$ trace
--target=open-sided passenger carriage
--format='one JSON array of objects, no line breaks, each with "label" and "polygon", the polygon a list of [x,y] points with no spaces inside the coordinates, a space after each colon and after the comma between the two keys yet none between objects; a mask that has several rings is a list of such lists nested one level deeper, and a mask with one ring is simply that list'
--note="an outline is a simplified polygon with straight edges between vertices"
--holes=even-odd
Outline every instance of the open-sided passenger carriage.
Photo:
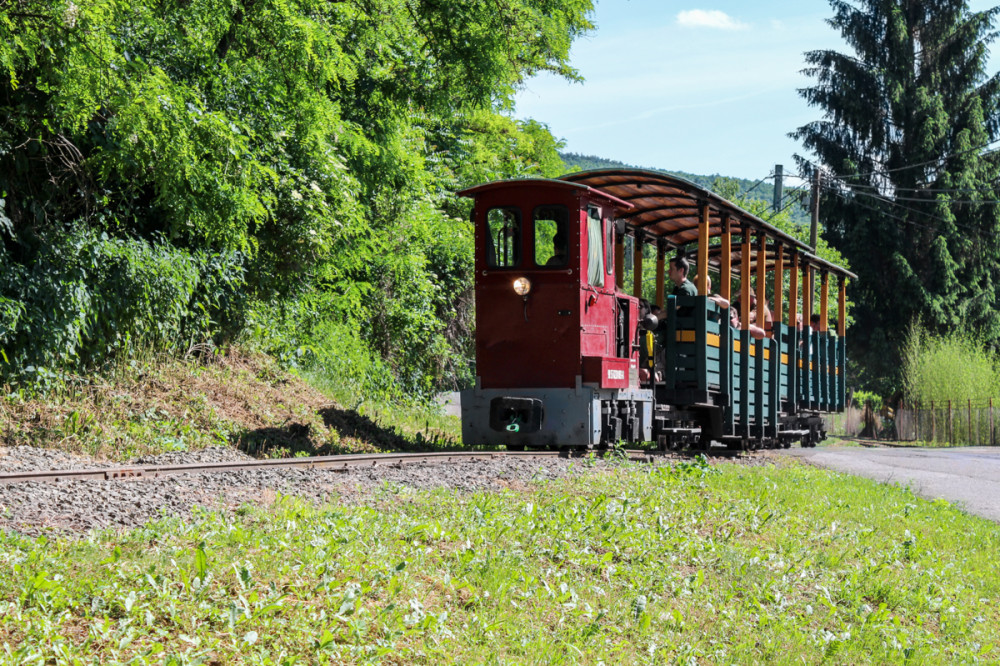
[{"label": "open-sided passenger carriage", "polygon": [[[470,444],[502,444],[510,447],[584,447],[655,442],[665,449],[688,445],[706,447],[715,441],[737,448],[788,445],[796,440],[809,447],[824,437],[822,414],[843,410],[845,399],[845,285],[850,273],[815,256],[807,246],[717,195],[683,179],[646,170],[600,170],[570,174],[556,180],[513,180],[485,184],[460,193],[474,198],[477,385],[462,393],[463,439]],[[668,251],[685,250],[694,260],[698,296],[668,296],[664,278]],[[665,308],[664,322],[650,320],[640,299],[644,245],[656,247],[656,303]],[[730,301],[732,279],[740,280],[741,330],[730,326],[728,313],[707,297],[706,268],[718,274],[719,295]],[[755,341],[748,328],[752,282],[758,302],[764,304],[770,282],[774,323],[769,337]],[[839,282],[838,334],[830,333],[827,306],[831,275]],[[815,308],[808,285],[818,273],[820,331],[810,331],[808,318]],[[632,294],[624,290],[626,236],[634,239]],[[797,329],[800,299],[805,328]]]}]

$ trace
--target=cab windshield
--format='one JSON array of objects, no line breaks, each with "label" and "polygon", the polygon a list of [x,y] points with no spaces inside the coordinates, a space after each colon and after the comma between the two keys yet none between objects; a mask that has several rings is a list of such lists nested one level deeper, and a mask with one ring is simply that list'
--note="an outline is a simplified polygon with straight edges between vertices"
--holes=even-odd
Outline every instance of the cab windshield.
[{"label": "cab windshield", "polygon": [[569,262],[569,240],[568,236],[569,218],[568,210],[565,206],[552,205],[535,208],[533,215],[534,243],[534,262],[537,267],[566,267]]}]

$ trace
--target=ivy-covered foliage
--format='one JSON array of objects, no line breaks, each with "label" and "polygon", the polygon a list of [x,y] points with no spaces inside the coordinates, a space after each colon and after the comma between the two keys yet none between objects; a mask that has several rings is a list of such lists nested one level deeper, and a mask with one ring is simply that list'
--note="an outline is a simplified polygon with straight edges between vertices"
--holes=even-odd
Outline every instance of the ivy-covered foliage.
[{"label": "ivy-covered foliage", "polygon": [[[848,290],[857,305],[851,345],[864,385],[885,395],[902,390],[901,357],[909,324],[919,322],[934,336],[957,330],[974,331],[986,344],[1000,345],[1000,207],[1000,163],[991,147],[1000,136],[1000,74],[987,75],[988,44],[996,38],[995,22],[1000,8],[972,13],[966,0],[830,0],[834,15],[829,21],[852,48],[848,53],[827,50],[807,52],[808,73],[816,82],[801,92],[805,99],[823,112],[823,118],[800,127],[793,135],[817,156],[827,182],[821,203],[827,240],[847,257],[860,278]],[[810,162],[799,160],[804,173],[817,167]]]},{"label": "ivy-covered foliage", "polygon": [[28,366],[52,375],[75,372],[132,350],[135,342],[171,348],[241,334],[282,353],[338,363],[340,346],[358,350],[359,358],[389,389],[423,393],[468,374],[471,236],[466,205],[452,196],[455,189],[489,179],[527,174],[555,175],[561,168],[556,142],[543,125],[510,119],[511,96],[525,77],[545,69],[575,79],[567,58],[573,38],[589,29],[590,0],[208,0],[9,0],[0,3],[0,338],[2,381],[25,381]]}]

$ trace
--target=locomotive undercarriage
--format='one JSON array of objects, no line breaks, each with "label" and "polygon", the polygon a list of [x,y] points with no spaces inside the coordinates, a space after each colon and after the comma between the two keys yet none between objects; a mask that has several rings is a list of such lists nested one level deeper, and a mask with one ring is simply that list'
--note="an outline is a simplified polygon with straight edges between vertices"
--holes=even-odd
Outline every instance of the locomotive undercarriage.
[{"label": "locomotive undercarriage", "polygon": [[580,450],[612,447],[618,445],[641,446],[651,442],[661,451],[690,449],[708,451],[716,442],[732,450],[752,450],[790,447],[797,441],[803,447],[812,447],[827,437],[820,413],[780,414],[778,426],[737,423],[727,431],[724,400],[722,394],[712,393],[705,402],[680,406],[654,402],[654,392],[649,389],[616,390],[580,385],[573,389],[470,389],[462,393],[463,435],[466,440],[507,446],[509,450],[570,448]]},{"label": "locomotive undercarriage", "polygon": [[514,451],[529,448],[564,448],[583,449],[612,446],[621,443],[638,446],[653,439],[653,395],[651,391],[639,389],[602,389],[578,383],[577,388],[511,389],[483,389],[478,386],[462,392],[463,440],[502,445]]}]

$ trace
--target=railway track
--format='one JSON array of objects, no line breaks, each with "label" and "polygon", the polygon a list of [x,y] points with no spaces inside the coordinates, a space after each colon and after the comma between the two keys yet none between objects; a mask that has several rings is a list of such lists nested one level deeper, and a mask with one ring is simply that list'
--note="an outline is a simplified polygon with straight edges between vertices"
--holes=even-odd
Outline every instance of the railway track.
[{"label": "railway track", "polygon": [[[510,458],[521,458],[583,457],[584,452],[540,451],[497,452],[485,451],[451,452],[356,454],[314,457],[170,465],[130,465],[102,468],[50,470],[7,473],[0,474],[0,486],[34,481],[55,483],[62,481],[85,480],[99,481],[154,478],[196,473],[228,472],[250,470],[299,469],[325,469],[333,471],[346,471],[353,468],[397,466],[422,463],[445,463],[480,459],[489,460],[505,457]],[[640,462],[650,462],[654,455],[644,450],[628,450],[624,452],[628,459]]]}]

